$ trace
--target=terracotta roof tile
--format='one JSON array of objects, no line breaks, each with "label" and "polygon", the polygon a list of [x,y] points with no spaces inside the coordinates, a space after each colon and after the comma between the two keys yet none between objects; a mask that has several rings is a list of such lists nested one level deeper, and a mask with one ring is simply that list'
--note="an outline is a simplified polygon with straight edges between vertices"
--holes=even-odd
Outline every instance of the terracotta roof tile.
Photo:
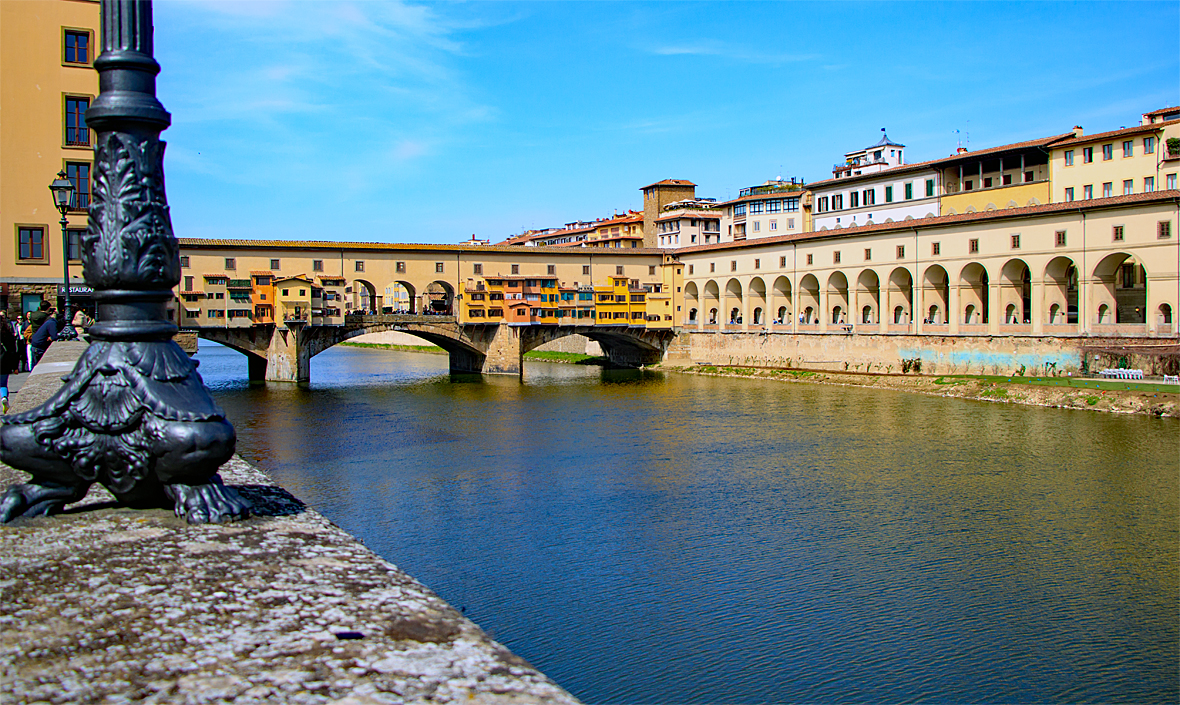
[{"label": "terracotta roof tile", "polygon": [[1054,149],[1088,143],[1105,141],[1150,132],[1156,132],[1167,126],[1180,124],[1180,120],[1171,120],[1169,121],[1134,126],[1126,128],[1067,139],[1053,145]]},{"label": "terracotta roof tile", "polygon": [[643,190],[656,186],[690,186],[694,187],[698,185],[688,180],[670,179],[665,179],[640,188]]}]

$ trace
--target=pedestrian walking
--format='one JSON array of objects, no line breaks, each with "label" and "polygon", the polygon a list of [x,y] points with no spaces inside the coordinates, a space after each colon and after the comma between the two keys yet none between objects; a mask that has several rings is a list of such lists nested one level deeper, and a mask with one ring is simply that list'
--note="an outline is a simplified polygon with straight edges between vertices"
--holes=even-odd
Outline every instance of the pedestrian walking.
[{"label": "pedestrian walking", "polygon": [[30,371],[32,370],[54,341],[58,340],[58,329],[55,309],[49,308],[43,321],[40,326],[30,339],[30,347],[32,351],[32,357]]},{"label": "pedestrian walking", "polygon": [[16,374],[19,370],[19,351],[17,341],[18,339],[5,311],[0,309],[0,414],[7,414],[10,407],[8,383],[10,374]]}]

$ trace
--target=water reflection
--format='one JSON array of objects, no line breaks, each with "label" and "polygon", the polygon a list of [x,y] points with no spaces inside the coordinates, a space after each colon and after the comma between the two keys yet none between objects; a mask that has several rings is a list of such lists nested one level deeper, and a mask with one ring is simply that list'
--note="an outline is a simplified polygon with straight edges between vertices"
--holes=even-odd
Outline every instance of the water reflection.
[{"label": "water reflection", "polygon": [[1177,554],[1180,481],[1176,452],[1180,435],[1174,421],[968,402],[888,392],[529,363],[525,378],[452,379],[443,356],[336,348],[314,358],[311,389],[280,385],[250,388],[239,354],[207,346],[201,371],[239,430],[241,453],[272,473],[284,486],[423,581],[576,695],[592,702],[672,702],[987,701],[991,702],[1176,701],[1180,669]]}]

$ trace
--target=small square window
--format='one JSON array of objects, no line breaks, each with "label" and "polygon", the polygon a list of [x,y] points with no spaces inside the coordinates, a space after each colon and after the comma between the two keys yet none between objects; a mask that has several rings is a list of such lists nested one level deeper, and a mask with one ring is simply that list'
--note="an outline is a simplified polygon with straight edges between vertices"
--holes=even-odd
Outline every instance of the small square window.
[{"label": "small square window", "polygon": [[656,266],[649,266],[649,275],[655,276],[656,272]]},{"label": "small square window", "polygon": [[871,261],[871,248],[865,248],[864,253],[864,260],[867,261]]},{"label": "small square window", "polygon": [[1034,171],[1029,170],[1024,172],[1024,183],[1030,183],[1034,181],[1034,175],[1035,177]]},{"label": "small square window", "polygon": [[1127,141],[1123,141],[1122,144],[1123,158],[1133,157],[1133,140],[1129,140]]},{"label": "small square window", "polygon": [[710,266],[710,271],[711,273],[715,272],[715,263],[713,262],[711,262],[709,266]]},{"label": "small square window", "polygon": [[780,268],[785,268],[786,266],[786,257],[781,255],[779,264]]},{"label": "small square window", "polygon": [[435,262],[435,273],[444,273],[444,262]]},{"label": "small square window", "polygon": [[1153,154],[1155,151],[1155,137],[1151,136],[1143,138],[1143,150],[1144,154]]},{"label": "small square window", "polygon": [[1112,241],[1123,241],[1124,237],[1124,226],[1121,225],[1117,226],[1113,226],[1112,233]]},{"label": "small square window", "polygon": [[550,265],[547,265],[547,274],[550,275],[556,275],[556,265],[552,264],[548,264]]},{"label": "small square window", "polygon": [[841,262],[841,252],[836,250],[833,254],[833,263],[837,264]]},{"label": "small square window", "polygon": [[969,253],[979,253],[979,241],[976,237],[969,240]]},{"label": "small square window", "polygon": [[45,245],[45,230],[41,227],[18,227],[18,259],[26,261],[46,259],[47,255]]},{"label": "small square window", "polygon": [[227,270],[236,270],[236,258],[224,258],[224,268]]},{"label": "small square window", "polygon": [[1010,236],[1011,248],[1014,249],[1020,249],[1020,234],[1013,234]]},{"label": "small square window", "polygon": [[689,272],[688,270],[689,275],[690,275],[694,274],[695,266],[695,265],[690,264],[688,268]]},{"label": "small square window", "polygon": [[1133,194],[1133,179],[1127,179],[1123,181],[1123,195],[1129,195]]},{"label": "small square window", "polygon": [[1074,150],[1065,150],[1063,155],[1064,159],[1064,166],[1073,166],[1074,162]]},{"label": "small square window", "polygon": [[1102,146],[1102,157],[1104,161],[1113,160],[1113,144],[1107,144]]},{"label": "small square window", "polygon": [[180,255],[180,266],[183,268],[190,268],[190,257],[187,255]]},{"label": "small square window", "polygon": [[1064,192],[1064,201],[1069,202],[1075,200],[1074,191],[1074,187],[1067,187]]},{"label": "small square window", "polygon": [[1155,177],[1145,177],[1143,181],[1144,183],[1144,187],[1143,189],[1144,193],[1149,193],[1155,190]]},{"label": "small square window", "polygon": [[897,259],[905,259],[905,245],[897,245]]},{"label": "small square window", "polygon": [[1158,239],[1167,239],[1171,237],[1171,220],[1166,220],[1164,221],[1158,221]]},{"label": "small square window", "polygon": [[760,259],[756,258],[754,261],[754,269],[760,269]]},{"label": "small square window", "polygon": [[1067,240],[1066,235],[1066,231],[1056,231],[1055,236],[1055,247],[1062,247],[1066,246],[1066,242]]},{"label": "small square window", "polygon": [[406,262],[402,261],[397,261],[395,264],[395,271],[398,273],[406,273]]},{"label": "small square window", "polygon": [[518,264],[512,264],[511,267],[511,274],[515,275],[519,275],[520,271],[520,265]]},{"label": "small square window", "polygon": [[582,274],[586,276],[592,275],[591,274],[591,269],[590,265],[583,265],[582,268]]},{"label": "small square window", "polygon": [[1084,185],[1083,188],[1083,197],[1085,200],[1089,200],[1093,198],[1093,185]]},{"label": "small square window", "polygon": [[932,255],[936,256],[940,255],[940,242],[932,242]]},{"label": "small square window", "polygon": [[1083,150],[1083,163],[1093,163],[1093,147],[1084,147]]},{"label": "small square window", "polygon": [[323,272],[323,260],[313,260],[312,265],[312,270],[315,272]]},{"label": "small square window", "polygon": [[813,263],[813,254],[807,254],[806,257],[806,261],[807,265],[812,265]]},{"label": "small square window", "polygon": [[1108,198],[1113,196],[1113,186],[1112,182],[1105,182],[1102,186],[1102,197]]},{"label": "small square window", "polygon": [[358,272],[365,272],[365,263],[361,260],[357,260],[354,265],[355,271]]},{"label": "small square window", "polygon": [[278,271],[280,268],[280,259],[270,259],[270,266],[271,270]]},{"label": "small square window", "polygon": [[737,264],[736,260],[732,260],[731,263],[731,272],[733,272],[737,271]]},{"label": "small square window", "polygon": [[616,275],[620,276],[624,274],[624,267],[621,265],[617,265],[616,268]]},{"label": "small square window", "polygon": [[483,275],[483,268],[482,263],[473,263],[473,274],[479,275]]},{"label": "small square window", "polygon": [[91,55],[90,48],[90,31],[68,30],[64,31],[64,63],[75,64],[89,64]]}]

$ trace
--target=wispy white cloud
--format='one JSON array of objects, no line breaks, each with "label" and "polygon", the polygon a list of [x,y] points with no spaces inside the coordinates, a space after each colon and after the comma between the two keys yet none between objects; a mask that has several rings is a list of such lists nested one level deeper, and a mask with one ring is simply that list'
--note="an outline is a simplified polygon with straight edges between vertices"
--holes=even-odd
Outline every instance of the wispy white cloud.
[{"label": "wispy white cloud", "polygon": [[669,43],[646,48],[649,53],[661,56],[712,56],[746,63],[767,64],[780,64],[812,61],[821,58],[819,54],[796,54],[760,51],[711,39],[702,39],[686,43]]}]

